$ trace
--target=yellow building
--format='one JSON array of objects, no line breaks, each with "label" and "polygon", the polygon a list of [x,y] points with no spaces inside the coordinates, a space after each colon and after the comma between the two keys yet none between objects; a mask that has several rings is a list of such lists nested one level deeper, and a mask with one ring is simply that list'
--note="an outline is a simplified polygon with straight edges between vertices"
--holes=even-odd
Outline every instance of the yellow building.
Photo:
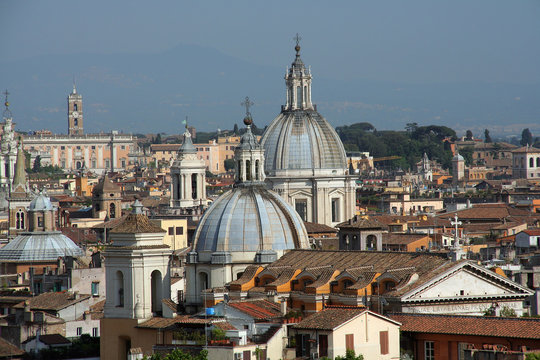
[{"label": "yellow building", "polygon": [[188,246],[187,223],[187,219],[173,218],[168,219],[151,219],[150,221],[154,224],[160,227],[166,231],[163,239],[163,243],[169,246],[171,250],[175,251],[176,250],[182,249]]}]

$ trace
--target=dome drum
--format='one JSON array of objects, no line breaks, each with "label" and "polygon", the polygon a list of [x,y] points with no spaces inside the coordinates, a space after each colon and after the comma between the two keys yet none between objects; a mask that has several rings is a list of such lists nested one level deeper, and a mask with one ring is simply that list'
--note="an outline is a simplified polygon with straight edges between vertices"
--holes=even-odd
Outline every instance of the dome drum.
[{"label": "dome drum", "polygon": [[226,251],[219,251],[211,254],[211,261],[209,261],[213,264],[228,264],[232,263],[232,257],[230,252]]}]

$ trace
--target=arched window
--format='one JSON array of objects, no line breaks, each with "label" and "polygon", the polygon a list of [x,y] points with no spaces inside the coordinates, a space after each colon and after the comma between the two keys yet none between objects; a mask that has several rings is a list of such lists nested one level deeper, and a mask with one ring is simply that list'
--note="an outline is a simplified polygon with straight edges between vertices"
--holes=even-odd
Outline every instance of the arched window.
[{"label": "arched window", "polygon": [[25,229],[25,215],[23,211],[19,209],[18,214],[20,217],[20,229]]},{"label": "arched window", "polygon": [[296,95],[297,99],[296,104],[297,108],[301,108],[302,106],[302,88],[299,86],[298,85]]},{"label": "arched window", "polygon": [[260,180],[259,177],[259,160],[256,160],[255,163],[255,178],[256,180]]},{"label": "arched window", "polygon": [[124,277],[122,272],[121,271],[117,271],[115,277],[115,306],[120,307],[124,307]]},{"label": "arched window", "polygon": [[116,218],[116,207],[114,203],[111,203],[109,207],[109,218]]},{"label": "arched window", "polygon": [[18,211],[16,214],[16,229],[21,229],[21,225],[20,214]]},{"label": "arched window", "polygon": [[251,168],[251,164],[250,160],[246,160],[246,180],[251,181],[252,179]]},{"label": "arched window", "polygon": [[193,199],[197,199],[198,195],[197,190],[197,174],[192,174],[191,178],[192,192],[192,197]]},{"label": "arched window", "polygon": [[371,234],[372,235],[368,235],[366,239],[366,249],[369,250],[376,250],[377,243],[377,239],[375,235]]},{"label": "arched window", "polygon": [[201,292],[203,290],[204,290],[208,289],[209,285],[208,280],[208,274],[204,272],[200,272],[199,275],[199,283]]},{"label": "arched window", "polygon": [[303,102],[306,102],[307,100],[307,86],[304,86]]},{"label": "arched window", "polygon": [[162,284],[162,276],[159,270],[154,270],[151,274],[151,290],[152,312],[155,314],[160,314],[162,311],[162,303],[161,301],[163,297]]},{"label": "arched window", "polygon": [[540,157],[537,157],[536,160],[536,167],[540,167]]},{"label": "arched window", "polygon": [[529,166],[530,168],[534,167],[534,160],[535,159],[531,158],[529,160]]},{"label": "arched window", "polygon": [[241,181],[242,181],[242,161],[240,160],[238,160],[238,180]]}]

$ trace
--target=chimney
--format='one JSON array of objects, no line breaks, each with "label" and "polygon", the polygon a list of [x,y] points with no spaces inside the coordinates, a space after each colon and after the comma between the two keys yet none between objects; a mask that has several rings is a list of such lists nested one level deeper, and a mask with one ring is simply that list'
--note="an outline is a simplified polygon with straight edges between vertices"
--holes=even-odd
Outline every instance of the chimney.
[{"label": "chimney", "polygon": [[287,313],[287,303],[285,299],[283,299],[280,304],[281,313],[284,317]]}]

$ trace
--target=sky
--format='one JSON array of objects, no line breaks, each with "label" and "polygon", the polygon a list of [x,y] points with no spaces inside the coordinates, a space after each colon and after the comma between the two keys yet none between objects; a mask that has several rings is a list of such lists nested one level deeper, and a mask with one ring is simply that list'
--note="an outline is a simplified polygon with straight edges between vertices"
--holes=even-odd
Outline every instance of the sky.
[{"label": "sky", "polygon": [[[9,69],[30,59],[87,54],[98,56],[130,55],[137,57],[153,54],[163,54],[180,45],[192,45],[217,52],[255,66],[280,69],[279,87],[286,67],[292,60],[293,35],[300,32],[303,59],[312,66],[316,79],[365,83],[411,84],[427,87],[438,85],[507,85],[527,90],[511,98],[538,102],[540,79],[540,2],[536,0],[510,1],[505,0],[449,1],[418,0],[354,1],[196,1],[30,1],[2,0],[0,4],[0,21],[1,53],[0,88],[15,87],[11,79],[3,84],[2,77],[8,80]],[[535,108],[528,110],[527,120],[514,119],[518,123],[538,118]],[[477,106],[490,106],[488,98]],[[30,117],[21,107],[19,115]],[[64,103],[66,92],[57,96]],[[178,63],[178,71],[183,71],[181,59]],[[57,81],[67,87],[64,78]],[[24,106],[39,106],[30,102]],[[148,68],[158,66],[149,62]]]}]

